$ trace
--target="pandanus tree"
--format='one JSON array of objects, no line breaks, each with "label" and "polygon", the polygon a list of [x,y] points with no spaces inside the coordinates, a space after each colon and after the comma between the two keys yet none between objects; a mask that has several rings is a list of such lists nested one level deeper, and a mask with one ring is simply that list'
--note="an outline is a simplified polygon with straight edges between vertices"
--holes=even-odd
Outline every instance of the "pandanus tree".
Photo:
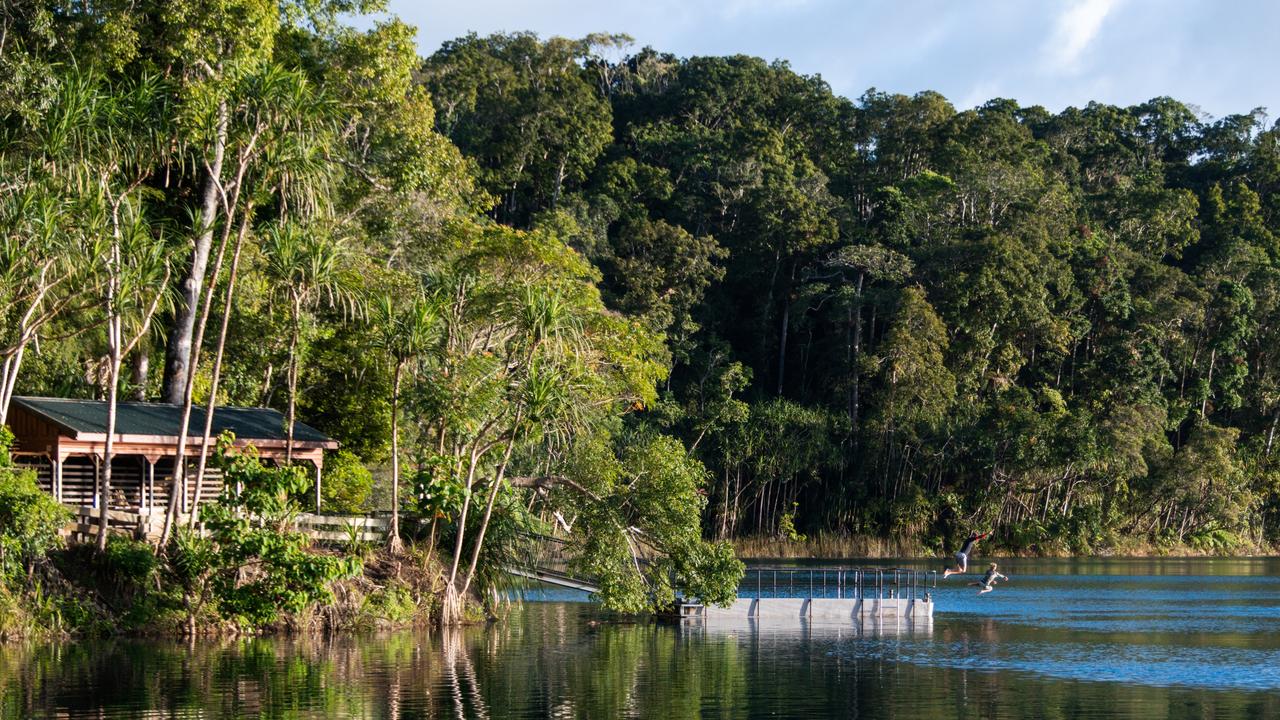
[{"label": "pandanus tree", "polygon": [[403,544],[399,531],[401,496],[400,430],[399,423],[401,390],[405,372],[436,344],[438,336],[438,310],[430,299],[418,292],[408,303],[400,302],[394,294],[382,294],[374,302],[370,312],[375,338],[380,350],[385,353],[392,367],[391,411],[392,513],[388,542],[390,551],[394,554],[402,553]]},{"label": "pandanus tree", "polygon": [[[300,73],[272,65],[249,80],[245,101],[238,115],[234,172],[231,188],[222,194],[224,223],[212,277],[208,283],[195,338],[203,339],[227,246],[231,241],[231,259],[223,291],[222,315],[214,350],[207,409],[201,439],[190,524],[195,525],[212,441],[212,433],[228,333],[235,301],[243,249],[250,235],[256,211],[267,195],[276,198],[280,217],[326,210],[335,168],[325,159],[333,144],[335,104]],[[183,427],[186,433],[192,401],[191,375],[188,379]],[[199,356],[199,345],[193,348],[192,367]]]},{"label": "pandanus tree", "polygon": [[[577,402],[587,398],[575,398],[573,390],[583,378],[575,377],[583,368],[573,366],[585,357],[587,349],[583,344],[582,325],[572,308],[554,288],[526,287],[510,304],[509,312],[515,320],[511,351],[516,358],[508,388],[509,400],[512,406],[497,468],[491,481],[482,519],[475,533],[470,560],[458,594],[465,595],[475,577],[482,548],[498,495],[502,488],[515,446],[532,431],[538,431],[548,443],[561,438],[559,430],[572,432],[584,409]],[[449,583],[455,585],[461,554],[461,543],[464,532],[460,527]],[[468,508],[464,500],[463,522]]]},{"label": "pandanus tree", "polygon": [[146,79],[131,86],[116,88],[104,84],[102,97],[90,115],[96,129],[89,141],[93,144],[77,170],[82,194],[77,200],[85,219],[85,230],[92,235],[98,229],[98,248],[92,264],[102,272],[102,304],[108,351],[107,386],[108,413],[100,495],[100,526],[97,542],[98,550],[105,550],[108,531],[118,394],[122,361],[149,332],[152,320],[166,298],[171,271],[168,248],[162,234],[148,219],[147,192],[143,186],[164,154],[167,143],[163,123],[154,122],[153,115],[162,96],[160,82]]},{"label": "pandanus tree", "polygon": [[[176,358],[170,342],[170,370],[176,365],[183,370],[176,379],[183,409],[179,432],[184,441],[180,442],[173,484],[174,496],[185,487],[186,442],[194,400],[195,371],[200,362],[206,329],[213,310],[215,291],[223,287],[223,311],[213,361],[209,406],[205,418],[190,521],[195,524],[211,442],[211,432],[231,309],[234,303],[242,253],[260,206],[272,203],[281,218],[326,210],[334,168],[325,159],[333,143],[337,105],[302,73],[272,63],[241,79],[228,106],[223,165],[228,177],[217,186],[215,211],[219,220],[210,238],[217,240],[207,283],[201,278],[202,291],[191,311],[191,341],[184,357]],[[178,506],[172,504],[163,534],[166,539]],[[223,279],[223,266],[229,253],[230,266]]]},{"label": "pandanus tree", "polygon": [[6,289],[5,315],[16,316],[4,368],[3,400],[7,409],[25,347],[54,315],[73,309],[75,288],[62,287],[77,279],[85,311],[95,304],[101,311],[88,327],[105,326],[107,350],[106,387],[108,410],[103,473],[98,498],[101,511],[98,547],[104,549],[108,530],[117,400],[122,360],[146,334],[165,297],[169,275],[168,252],[163,239],[149,223],[145,184],[156,166],[163,163],[169,146],[163,103],[165,84],[153,75],[113,84],[97,72],[68,68],[55,78],[56,87],[42,113],[23,120],[6,139],[4,165],[23,158],[14,192],[7,192],[3,206],[6,234],[3,269],[15,283]]},{"label": "pandanus tree", "polygon": [[84,290],[89,285],[75,281],[84,278],[87,269],[72,261],[84,255],[74,249],[79,237],[66,228],[67,203],[56,195],[47,184],[37,181],[5,193],[0,199],[0,348],[0,426],[5,423],[25,353],[47,325],[61,314],[81,308],[89,301]]},{"label": "pandanus tree", "polygon": [[[545,484],[532,476],[561,487],[584,487],[568,476],[566,464],[574,446],[608,430],[621,414],[652,402],[663,370],[660,340],[640,323],[608,312],[592,282],[593,270],[550,229],[522,232],[491,225],[465,226],[449,239],[459,254],[440,262],[448,270],[430,277],[433,290],[439,293],[442,341],[429,372],[415,388],[425,442],[439,454],[432,464],[447,466],[447,475],[463,486],[462,503],[453,524],[452,557],[446,564],[442,613],[445,624],[459,621],[463,602],[483,568],[494,520],[514,493]],[[626,547],[636,535],[626,530],[611,536]],[[554,517],[559,507],[543,496],[543,507]],[[560,518],[567,532],[574,532],[571,518]]]},{"label": "pandanus tree", "polygon": [[[100,75],[72,67],[51,78],[52,88],[39,112],[20,116],[0,137],[0,211],[0,385],[0,425],[5,422],[25,353],[46,326],[57,318],[97,306],[96,277],[87,244],[99,239],[102,227],[88,231],[85,199],[102,181],[117,182],[116,156],[125,146],[119,143],[118,108],[147,102],[156,85],[154,79],[145,79],[132,88],[119,87],[119,97],[113,97]],[[80,323],[83,330],[97,325],[93,321]]]},{"label": "pandanus tree", "polygon": [[103,305],[105,315],[108,352],[107,392],[108,412],[100,498],[100,525],[97,546],[100,551],[105,549],[108,531],[118,394],[122,361],[148,333],[152,320],[166,297],[171,273],[167,247],[159,234],[154,232],[144,216],[140,202],[136,199],[122,198],[112,203],[110,223],[111,231],[104,252],[103,270],[105,275]]},{"label": "pandanus tree", "polygon": [[348,316],[354,316],[359,310],[358,283],[348,267],[353,258],[344,241],[319,224],[305,225],[295,222],[288,222],[270,227],[262,238],[261,250],[265,258],[264,271],[272,286],[275,299],[283,306],[289,329],[287,364],[286,460],[292,462],[299,373],[305,338],[304,333],[312,313],[322,308],[338,309]]}]

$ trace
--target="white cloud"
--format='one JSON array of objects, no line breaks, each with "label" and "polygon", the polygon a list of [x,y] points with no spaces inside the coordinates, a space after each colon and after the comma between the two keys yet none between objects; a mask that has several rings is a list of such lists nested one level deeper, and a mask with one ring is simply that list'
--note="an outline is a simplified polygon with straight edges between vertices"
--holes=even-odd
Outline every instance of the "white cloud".
[{"label": "white cloud", "polygon": [[636,48],[647,45],[681,56],[741,53],[790,60],[799,73],[820,73],[839,92],[855,99],[871,85],[883,91],[911,93],[932,88],[953,99],[958,107],[972,107],[996,95],[1057,110],[1093,100],[1128,105],[1166,94],[1196,104],[1219,116],[1263,105],[1280,112],[1280,73],[1258,72],[1275,64],[1275,28],[1280,26],[1280,0],[1234,0],[1231,12],[1223,12],[1221,0],[744,0],[646,0],[628,3],[592,0],[388,0],[392,10],[420,28],[420,52],[429,56],[444,41],[474,30],[480,34],[531,29],[541,36],[580,37],[592,31],[627,32],[636,38]]},{"label": "white cloud", "polygon": [[1104,20],[1118,4],[1120,0],[1077,0],[1059,15],[1054,25],[1054,30],[1044,47],[1045,69],[1050,72],[1063,73],[1078,72],[1081,58],[1084,52],[1100,32]]}]

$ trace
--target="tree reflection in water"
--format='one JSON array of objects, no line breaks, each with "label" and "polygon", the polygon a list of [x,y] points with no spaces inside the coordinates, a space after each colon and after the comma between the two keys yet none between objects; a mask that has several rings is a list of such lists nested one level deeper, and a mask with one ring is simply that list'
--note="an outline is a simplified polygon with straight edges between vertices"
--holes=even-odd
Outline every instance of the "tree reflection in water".
[{"label": "tree reflection in water", "polygon": [[1122,714],[1129,717],[1260,717],[1280,714],[1280,699],[1260,693],[1224,692],[1057,680],[1024,673],[974,670],[959,662],[946,668],[902,660],[923,648],[962,654],[979,643],[1008,641],[1008,628],[991,623],[944,623],[935,627],[818,627],[766,628],[715,626],[702,628],[602,620],[581,604],[540,604],[520,609],[506,624],[436,633],[414,632],[362,637],[273,639],[263,638],[216,642],[121,641],[3,648],[0,652],[0,717],[136,718],[461,718],[778,717],[949,718],[1044,716],[1051,707],[1062,716]]}]

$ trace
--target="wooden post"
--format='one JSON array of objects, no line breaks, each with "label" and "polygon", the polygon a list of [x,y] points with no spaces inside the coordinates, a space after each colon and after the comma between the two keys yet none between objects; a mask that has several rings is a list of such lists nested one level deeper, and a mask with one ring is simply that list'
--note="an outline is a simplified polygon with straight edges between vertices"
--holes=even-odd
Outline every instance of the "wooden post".
[{"label": "wooden post", "polygon": [[149,510],[153,510],[155,506],[154,487],[154,462],[151,457],[143,456],[144,462],[146,466],[146,473],[141,482],[143,486],[142,491],[143,500],[142,504],[145,509]]},{"label": "wooden post", "polygon": [[63,502],[62,473],[64,460],[61,456],[55,453],[52,457],[53,465],[51,483],[54,496],[58,502]]},{"label": "wooden post", "polygon": [[101,476],[101,462],[97,454],[91,454],[94,464],[94,488],[92,500],[92,508],[99,508],[102,501]]},{"label": "wooden post", "polygon": [[321,479],[323,460],[322,451],[318,451],[313,458],[313,462],[315,467],[315,512],[318,516],[321,511]]}]

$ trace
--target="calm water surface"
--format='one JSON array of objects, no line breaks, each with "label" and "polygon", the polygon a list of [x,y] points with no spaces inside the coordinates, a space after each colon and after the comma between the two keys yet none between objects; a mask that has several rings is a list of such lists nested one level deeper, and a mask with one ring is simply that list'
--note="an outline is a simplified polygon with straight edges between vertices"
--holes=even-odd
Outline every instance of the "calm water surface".
[{"label": "calm water surface", "polygon": [[526,604],[504,624],[447,633],[402,633],[377,637],[184,643],[119,641],[0,649],[0,717],[9,718],[328,718],[824,718],[1257,718],[1280,717],[1280,560],[1006,561],[1000,566],[1012,579],[981,598],[953,577],[934,593],[938,609],[932,623],[850,627],[828,626],[699,628],[647,622],[621,623],[603,618],[589,605],[561,595]]}]

